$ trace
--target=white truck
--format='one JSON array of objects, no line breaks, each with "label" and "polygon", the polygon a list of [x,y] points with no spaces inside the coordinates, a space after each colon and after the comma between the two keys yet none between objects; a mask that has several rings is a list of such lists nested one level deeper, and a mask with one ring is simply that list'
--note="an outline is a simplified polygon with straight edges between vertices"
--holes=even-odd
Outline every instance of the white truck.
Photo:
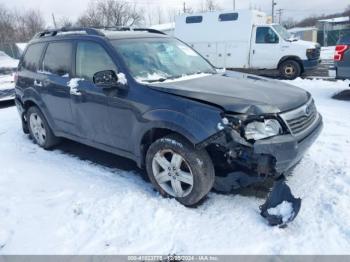
[{"label": "white truck", "polygon": [[305,71],[317,68],[320,61],[320,45],[316,43],[299,40],[292,37],[283,26],[276,24],[268,24],[266,14],[262,12],[250,10],[244,10],[240,11],[228,11],[210,12],[194,14],[187,14],[176,17],[175,22],[175,29],[174,36],[189,44],[215,66],[220,68],[243,69],[278,69],[281,76],[286,79],[293,79],[299,76]]}]

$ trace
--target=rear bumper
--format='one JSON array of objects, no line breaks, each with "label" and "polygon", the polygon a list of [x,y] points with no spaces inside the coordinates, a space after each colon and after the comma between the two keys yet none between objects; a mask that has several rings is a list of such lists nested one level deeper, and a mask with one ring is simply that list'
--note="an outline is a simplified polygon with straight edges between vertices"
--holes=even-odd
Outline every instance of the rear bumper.
[{"label": "rear bumper", "polygon": [[317,68],[321,62],[321,60],[319,59],[316,59],[312,60],[302,60],[304,70],[313,70]]}]

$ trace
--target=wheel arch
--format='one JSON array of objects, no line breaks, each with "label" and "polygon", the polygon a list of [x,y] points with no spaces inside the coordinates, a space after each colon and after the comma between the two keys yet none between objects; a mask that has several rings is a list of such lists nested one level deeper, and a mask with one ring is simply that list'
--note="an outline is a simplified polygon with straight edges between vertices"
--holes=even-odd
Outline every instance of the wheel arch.
[{"label": "wheel arch", "polygon": [[190,143],[190,144],[195,145],[192,139],[180,131],[173,128],[165,127],[153,127],[144,133],[142,137],[139,146],[140,146],[140,150],[141,160],[140,165],[142,168],[145,164],[145,160],[147,152],[150,146],[157,140],[167,136],[171,134],[176,134],[176,135],[181,137]]},{"label": "wheel arch", "polygon": [[301,69],[301,73],[305,72],[302,60],[300,57],[291,55],[287,55],[289,56],[285,56],[281,58],[278,64],[277,68],[279,69],[280,65],[284,62],[288,60],[292,60],[298,63],[299,64]]}]

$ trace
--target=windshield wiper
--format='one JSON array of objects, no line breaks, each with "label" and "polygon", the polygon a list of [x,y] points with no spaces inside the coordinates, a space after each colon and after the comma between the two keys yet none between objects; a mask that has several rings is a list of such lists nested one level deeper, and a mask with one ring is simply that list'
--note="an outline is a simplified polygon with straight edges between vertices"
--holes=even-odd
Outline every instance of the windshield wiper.
[{"label": "windshield wiper", "polygon": [[143,80],[141,81],[151,83],[156,82],[163,82],[167,80],[169,78],[159,78],[159,79],[145,80]]}]

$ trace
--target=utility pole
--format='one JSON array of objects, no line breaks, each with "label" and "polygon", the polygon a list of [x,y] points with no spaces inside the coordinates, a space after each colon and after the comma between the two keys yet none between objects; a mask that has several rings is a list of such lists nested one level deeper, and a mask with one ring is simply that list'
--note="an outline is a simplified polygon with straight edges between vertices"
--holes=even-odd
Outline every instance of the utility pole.
[{"label": "utility pole", "polygon": [[57,28],[57,26],[55,18],[54,13],[52,13],[52,17],[54,28]]},{"label": "utility pole", "polygon": [[274,12],[275,6],[278,4],[274,1],[276,0],[272,0],[272,23],[274,23]]},{"label": "utility pole", "polygon": [[186,4],[187,3],[183,2],[183,13],[186,13]]},{"label": "utility pole", "polygon": [[281,9],[281,8],[277,10],[277,12],[279,19],[279,24],[281,24],[281,21],[282,13],[284,9]]},{"label": "utility pole", "polygon": [[235,11],[236,7],[235,8],[236,5],[235,0],[233,0],[233,11]]}]

